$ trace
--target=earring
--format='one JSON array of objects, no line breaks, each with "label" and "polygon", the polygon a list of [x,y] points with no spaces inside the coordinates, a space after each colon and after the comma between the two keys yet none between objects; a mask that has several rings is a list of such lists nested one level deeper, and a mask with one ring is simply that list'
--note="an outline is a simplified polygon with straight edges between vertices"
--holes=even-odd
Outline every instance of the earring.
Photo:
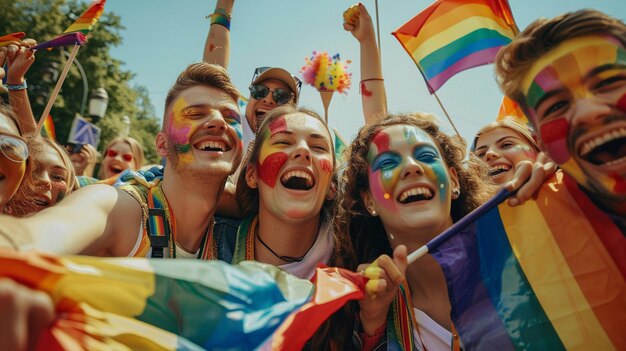
[{"label": "earring", "polygon": [[460,190],[456,188],[452,190],[452,194],[455,199],[459,197],[460,195]]},{"label": "earring", "polygon": [[371,212],[370,212],[372,216],[376,217],[377,216],[377,212],[375,210],[371,210]]}]

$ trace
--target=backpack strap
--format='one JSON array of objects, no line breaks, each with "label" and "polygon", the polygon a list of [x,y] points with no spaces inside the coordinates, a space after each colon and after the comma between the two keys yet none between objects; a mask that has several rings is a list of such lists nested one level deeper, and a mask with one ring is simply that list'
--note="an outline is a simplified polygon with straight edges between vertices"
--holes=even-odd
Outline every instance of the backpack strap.
[{"label": "backpack strap", "polygon": [[[152,249],[151,258],[163,258],[164,254],[163,249],[169,247],[170,237],[170,230],[166,215],[165,214],[165,210],[161,208],[156,208],[148,207],[148,217],[146,223],[147,224],[146,233],[150,241],[150,245]],[[153,206],[152,202],[149,206]]]}]

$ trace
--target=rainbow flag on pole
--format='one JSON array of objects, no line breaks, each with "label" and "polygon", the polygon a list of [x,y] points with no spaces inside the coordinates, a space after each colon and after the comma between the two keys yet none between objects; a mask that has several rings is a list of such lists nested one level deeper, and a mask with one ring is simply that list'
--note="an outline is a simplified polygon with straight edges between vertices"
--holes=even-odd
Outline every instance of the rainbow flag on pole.
[{"label": "rainbow flag on pole", "polygon": [[18,253],[0,249],[0,275],[49,294],[56,306],[57,318],[40,339],[38,349],[46,351],[111,349],[130,350],[251,350],[262,347],[274,350],[300,350],[323,321],[349,300],[362,298],[364,283],[362,276],[336,268],[318,268],[315,283],[292,276],[274,266],[248,261],[232,266],[220,261],[174,260],[131,258],[104,258],[77,256],[58,257],[39,253]]},{"label": "rainbow flag on pole", "polygon": [[595,207],[572,179],[558,172],[554,180],[543,185],[536,200],[529,201],[518,207],[510,207],[506,203],[498,204],[507,194],[487,203],[485,213],[454,226],[441,236],[451,236],[430,251],[442,267],[447,280],[449,297],[452,305],[452,319],[465,350],[487,349],[502,350],[626,350],[626,237],[607,215]]},{"label": "rainbow flag on pole", "polygon": [[96,0],[89,6],[87,10],[83,12],[79,18],[62,33],[80,32],[85,35],[86,35],[92,30],[93,26],[98,20],[104,11],[104,7],[106,0]]},{"label": "rainbow flag on pole", "polygon": [[415,62],[426,81],[429,90],[432,94],[437,90],[453,75],[467,69],[485,64],[492,63],[500,47],[507,45],[518,32],[509,6],[506,0],[438,0],[392,33],[398,40]]}]

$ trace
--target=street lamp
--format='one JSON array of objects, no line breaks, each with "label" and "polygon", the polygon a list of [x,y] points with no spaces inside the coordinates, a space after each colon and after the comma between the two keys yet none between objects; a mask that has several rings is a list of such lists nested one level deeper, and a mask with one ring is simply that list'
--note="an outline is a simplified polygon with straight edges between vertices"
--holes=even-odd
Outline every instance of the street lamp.
[{"label": "street lamp", "polygon": [[109,99],[108,93],[102,88],[97,88],[91,95],[89,103],[89,115],[91,118],[93,123],[97,123],[105,115]]},{"label": "street lamp", "polygon": [[122,118],[122,123],[125,125],[122,135],[126,137],[129,136],[131,127],[131,121],[129,117],[130,116],[124,115]]}]

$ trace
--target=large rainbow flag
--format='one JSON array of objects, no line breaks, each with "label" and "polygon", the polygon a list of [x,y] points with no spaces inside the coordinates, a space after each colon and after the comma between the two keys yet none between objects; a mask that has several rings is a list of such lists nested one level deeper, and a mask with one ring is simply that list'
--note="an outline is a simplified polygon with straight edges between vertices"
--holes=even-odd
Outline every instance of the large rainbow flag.
[{"label": "large rainbow flag", "polygon": [[432,94],[441,87],[449,78],[463,70],[493,62],[500,47],[507,45],[518,32],[509,6],[506,0],[438,0],[392,33],[398,40],[415,62],[426,81],[429,90]]},{"label": "large rainbow flag", "polygon": [[626,238],[616,225],[587,198],[574,181],[558,172],[554,179],[544,185],[536,198],[518,207],[511,207],[504,203],[497,205],[503,196],[487,203],[484,214],[451,228],[449,239],[430,251],[442,267],[447,280],[449,297],[452,305],[452,318],[465,350],[487,349],[502,350],[626,350]]},{"label": "large rainbow flag", "polygon": [[250,350],[257,348],[280,350],[299,350],[327,318],[349,300],[362,298],[364,283],[362,276],[336,268],[318,268],[314,284],[290,275],[274,266],[248,261],[232,266],[220,261],[144,259],[139,258],[103,258],[76,256],[61,257],[35,253],[19,253],[0,249],[0,277],[7,277],[29,287],[49,294],[56,306],[57,318],[49,329],[40,337],[38,350],[88,350],[105,349],[128,350]]}]

